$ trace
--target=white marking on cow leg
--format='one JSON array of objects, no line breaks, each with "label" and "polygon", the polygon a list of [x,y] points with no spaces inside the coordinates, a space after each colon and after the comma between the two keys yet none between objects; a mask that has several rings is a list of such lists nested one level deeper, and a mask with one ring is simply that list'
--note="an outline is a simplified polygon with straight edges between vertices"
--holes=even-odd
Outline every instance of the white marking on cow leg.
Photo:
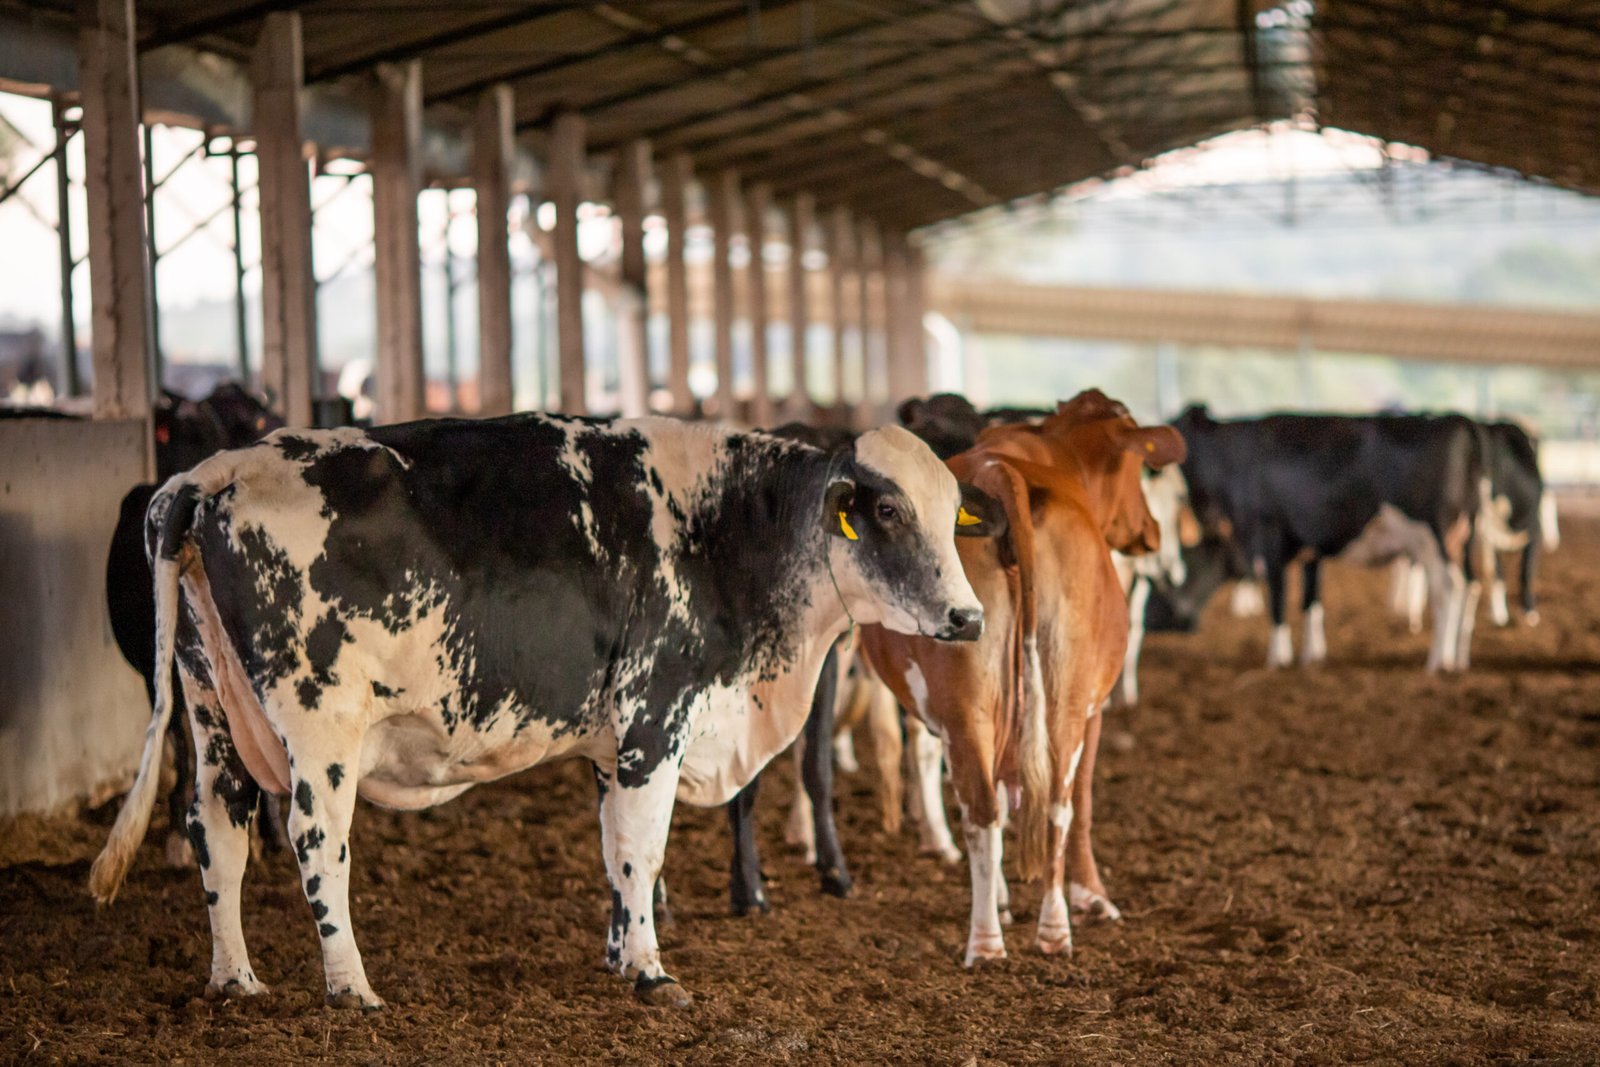
[{"label": "white marking on cow leg", "polygon": [[1559,548],[1561,541],[1558,519],[1557,502],[1554,493],[1546,490],[1541,492],[1539,507],[1541,538],[1542,547],[1547,551],[1553,551]]},{"label": "white marking on cow leg", "polygon": [[816,864],[816,851],[813,808],[802,778],[802,768],[805,740],[803,735],[797,739],[792,747],[795,769],[795,786],[785,838],[787,844],[803,849],[806,864]]},{"label": "white marking on cow leg", "polygon": [[[237,781],[243,768],[224,730],[208,723],[222,723],[223,713],[215,692],[183,674],[183,680],[197,756],[195,796],[190,815],[190,837],[201,845],[198,851],[212,937],[212,964],[206,995],[217,999],[265,994],[270,990],[254,976],[241,923],[241,884],[250,855],[250,818],[236,826],[229,813],[228,792],[236,786],[250,797],[249,810],[254,811],[254,783]],[[211,754],[223,755],[228,765],[210,761]],[[218,784],[225,779],[225,788],[218,790]],[[213,745],[214,735],[222,739]]]},{"label": "white marking on cow leg", "polygon": [[1104,895],[1096,892],[1084,885],[1074,881],[1069,885],[1069,898],[1071,911],[1077,914],[1091,916],[1115,923],[1121,919],[1120,909]]},{"label": "white marking on cow leg", "polygon": [[1073,807],[1070,801],[1055,808],[1053,814],[1054,827],[1051,870],[1041,902],[1036,932],[1036,943],[1042,953],[1049,955],[1063,954],[1070,955],[1072,948],[1072,934],[1070,914],[1063,888],[1063,881],[1068,832],[1073,816]]},{"label": "white marking on cow leg", "polygon": [[1323,605],[1319,602],[1312,605],[1305,613],[1304,626],[1304,637],[1301,653],[1302,664],[1309,666],[1320,664],[1326,660],[1326,647],[1324,613]]},{"label": "white marking on cow leg", "polygon": [[1443,560],[1431,561],[1429,579],[1431,600],[1433,605],[1433,636],[1427,667],[1428,672],[1449,671],[1454,669],[1461,613],[1464,597],[1464,578],[1460,566],[1448,564]]},{"label": "white marking on cow leg", "polygon": [[908,728],[911,733],[918,780],[913,802],[919,807],[920,852],[934,855],[948,863],[958,863],[962,855],[954,841],[946,817],[942,784],[943,741],[919,723],[913,729],[908,718]]},{"label": "white marking on cow leg", "polygon": [[[370,988],[354,934],[349,906],[349,887],[351,866],[350,831],[357,794],[357,772],[361,758],[361,743],[332,743],[325,733],[310,744],[290,745],[297,762],[291,766],[291,794],[288,829],[301,874],[301,887],[311,909],[321,941],[327,1001],[331,1006],[371,1011],[383,1008],[385,1003]],[[324,707],[337,706],[327,699],[335,694],[327,693]]]},{"label": "white marking on cow leg", "polygon": [[1408,587],[1406,608],[1409,633],[1420,634],[1423,628],[1424,612],[1428,602],[1429,586],[1428,568],[1424,564],[1414,561],[1407,562]]},{"label": "white marking on cow leg", "polygon": [[849,727],[838,732],[833,740],[835,769],[844,773],[856,773],[861,769],[855,749],[853,732]]},{"label": "white marking on cow leg", "polygon": [[1499,627],[1504,627],[1509,625],[1511,621],[1507,597],[1507,587],[1504,578],[1497,573],[1490,585],[1490,608],[1491,618],[1494,624]]},{"label": "white marking on cow leg", "polygon": [[996,891],[1001,874],[1001,831],[998,825],[989,827],[974,827],[964,819],[964,831],[969,853],[972,891],[972,909],[965,965],[971,968],[979,959],[993,960],[1005,958],[1006,954]]},{"label": "white marking on cow leg", "polygon": [[1482,584],[1475,580],[1467,584],[1463,597],[1463,602],[1458,627],[1455,665],[1454,670],[1463,671],[1469,668],[1471,659],[1470,648],[1474,631],[1478,604],[1482,593]]},{"label": "white marking on cow leg", "polygon": [[653,1004],[683,1005],[689,998],[661,966],[653,915],[652,892],[662,866],[680,773],[679,763],[670,757],[662,759],[641,785],[625,786],[613,775],[605,788],[601,803],[602,850],[612,893],[613,910],[607,941],[607,964],[626,977],[634,977],[636,994]]},{"label": "white marking on cow leg", "polygon": [[997,855],[994,862],[995,886],[995,897],[1000,922],[1003,927],[1012,925],[1014,921],[1010,906],[1011,901],[1008,882],[1005,878],[1002,859],[1004,836],[1003,832],[1007,825],[1009,812],[1008,791],[1005,783],[997,783],[996,790],[1000,833],[996,840]]},{"label": "white marking on cow leg", "polygon": [[1127,707],[1138,703],[1138,689],[1137,670],[1145,629],[1145,613],[1151,589],[1151,581],[1142,575],[1136,578],[1129,599],[1129,633],[1122,674],[1121,693],[1123,702]]},{"label": "white marking on cow leg", "polygon": [[1279,668],[1291,665],[1294,657],[1292,639],[1288,623],[1275,625],[1270,636],[1267,660],[1268,668]]},{"label": "white marking on cow leg", "polygon": [[1265,602],[1259,583],[1247,579],[1237,581],[1231,595],[1230,608],[1232,615],[1237,618],[1257,617],[1265,613]]}]

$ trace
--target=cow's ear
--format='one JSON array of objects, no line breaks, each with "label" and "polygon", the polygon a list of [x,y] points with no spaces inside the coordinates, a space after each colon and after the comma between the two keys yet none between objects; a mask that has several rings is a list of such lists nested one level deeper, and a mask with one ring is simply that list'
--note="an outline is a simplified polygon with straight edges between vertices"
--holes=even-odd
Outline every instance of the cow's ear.
[{"label": "cow's ear", "polygon": [[831,534],[853,541],[858,540],[859,536],[850,517],[857,487],[854,481],[848,478],[840,477],[832,481],[828,486],[825,493],[824,526]]},{"label": "cow's ear", "polygon": [[1007,521],[1003,507],[997,499],[973,484],[959,483],[961,494],[961,504],[958,512],[955,532],[957,536],[980,537],[999,537],[1007,531]]},{"label": "cow's ear", "polygon": [[1168,426],[1150,427],[1124,427],[1115,431],[1116,444],[1122,449],[1137,454],[1148,468],[1157,469],[1183,461],[1187,455],[1187,447],[1184,439],[1178,431]]}]

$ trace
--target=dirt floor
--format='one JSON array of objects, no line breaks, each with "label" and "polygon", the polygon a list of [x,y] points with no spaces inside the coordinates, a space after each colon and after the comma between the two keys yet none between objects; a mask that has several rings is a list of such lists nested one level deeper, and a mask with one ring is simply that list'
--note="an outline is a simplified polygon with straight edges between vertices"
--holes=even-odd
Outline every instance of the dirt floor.
[{"label": "dirt floor", "polygon": [[1073,959],[1044,958],[1030,948],[1035,889],[1019,887],[1010,961],[971,974],[960,967],[969,898],[966,872],[917,855],[911,833],[890,839],[877,826],[868,771],[844,779],[839,809],[859,888],[847,902],[818,896],[812,874],[780,842],[788,769],[769,779],[762,820],[774,913],[763,919],[731,919],[726,904],[727,833],[722,812],[679,809],[666,867],[678,922],[664,937],[667,964],[698,998],[687,1011],[643,1008],[600,964],[608,910],[588,771],[571,764],[540,769],[426,813],[396,815],[365,806],[357,815],[354,912],[369,975],[390,1008],[373,1018],[323,1008],[316,934],[288,858],[279,854],[247,875],[244,918],[257,973],[275,989],[270,998],[216,1005],[202,999],[210,942],[197,874],[162,868],[159,822],[117,904],[97,911],[84,892],[87,861],[0,869],[0,1061],[294,1064],[325,1057],[347,1062],[1032,1063],[1600,1063],[1600,577],[1600,520],[1567,519],[1566,542],[1543,571],[1544,623],[1536,629],[1481,626],[1475,668],[1467,677],[1431,678],[1422,672],[1426,638],[1409,635],[1385,607],[1386,574],[1332,567],[1325,580],[1331,663],[1321,670],[1264,671],[1265,622],[1232,619],[1219,601],[1199,637],[1155,636],[1147,647],[1144,707],[1112,713],[1099,781],[1098,842],[1107,884],[1127,917],[1117,925],[1079,926]]}]

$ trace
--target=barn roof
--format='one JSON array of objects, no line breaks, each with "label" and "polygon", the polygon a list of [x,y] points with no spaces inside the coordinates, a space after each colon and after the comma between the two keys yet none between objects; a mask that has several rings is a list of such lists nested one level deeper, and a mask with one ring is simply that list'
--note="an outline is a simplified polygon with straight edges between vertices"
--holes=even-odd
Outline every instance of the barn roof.
[{"label": "barn roof", "polygon": [[[809,188],[823,206],[843,204],[894,229],[908,229],[1140,164],[1164,151],[1260,122],[1313,111],[1324,122],[1487,164],[1506,166],[1590,190],[1600,185],[1594,145],[1600,92],[1600,5],[1538,0],[1284,0],[761,0],[607,3],[403,0],[136,0],[143,52],[176,43],[245,60],[266,13],[294,8],[303,18],[307,80],[325,85],[358,78],[378,63],[422,59],[425,101],[436,117],[466,116],[476,92],[503,80],[515,89],[518,127],[534,145],[561,108],[581,111],[588,123],[590,151],[601,158],[633,137],[649,138],[658,154],[687,150],[702,174],[730,167],[782,194]],[[71,19],[73,0],[0,1],[0,9],[26,7],[33,17]]]}]

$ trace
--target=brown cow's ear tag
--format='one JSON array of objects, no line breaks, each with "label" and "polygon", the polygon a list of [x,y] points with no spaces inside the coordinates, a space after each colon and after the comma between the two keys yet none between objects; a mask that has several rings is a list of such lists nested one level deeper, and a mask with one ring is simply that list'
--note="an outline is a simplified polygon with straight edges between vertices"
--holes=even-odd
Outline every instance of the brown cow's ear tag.
[{"label": "brown cow's ear tag", "polygon": [[1145,449],[1147,453],[1153,453],[1155,450],[1155,444],[1151,441],[1145,441]]},{"label": "brown cow's ear tag", "polygon": [[838,515],[841,530],[844,536],[849,540],[854,541],[859,540],[859,536],[848,522],[846,512],[839,510]]},{"label": "brown cow's ear tag", "polygon": [[982,520],[968,512],[964,506],[958,509],[957,525],[963,527],[977,525],[981,524]]}]

